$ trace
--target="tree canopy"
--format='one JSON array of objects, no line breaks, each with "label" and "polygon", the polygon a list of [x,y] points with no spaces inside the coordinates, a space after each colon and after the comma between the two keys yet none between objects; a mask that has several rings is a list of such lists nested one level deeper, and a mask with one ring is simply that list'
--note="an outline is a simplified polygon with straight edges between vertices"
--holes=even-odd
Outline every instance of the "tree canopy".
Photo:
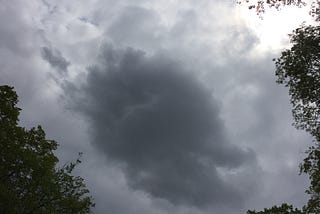
[{"label": "tree canopy", "polygon": [[[315,25],[302,25],[298,28],[294,30],[290,37],[291,48],[284,50],[278,59],[274,59],[276,67],[275,74],[277,79],[277,83],[282,84],[289,89],[290,100],[292,104],[292,112],[294,120],[294,126],[299,129],[305,130],[313,136],[315,144],[306,151],[307,156],[300,165],[300,172],[308,175],[310,181],[310,185],[306,192],[309,196],[308,202],[301,210],[285,203],[280,206],[274,206],[271,208],[266,208],[262,211],[247,211],[248,214],[315,214],[320,213],[320,28],[319,24],[320,20],[320,0],[314,0],[311,5],[310,14],[314,17],[316,21]],[[239,2],[245,2],[249,4],[249,9],[255,8],[258,14],[265,12],[265,5],[272,7],[279,8],[283,6],[293,5],[298,6],[306,6],[305,2],[301,0],[278,0],[254,1],[247,0]]]},{"label": "tree canopy", "polygon": [[268,209],[266,208],[262,211],[259,212],[253,211],[248,210],[247,214],[302,214],[304,213],[300,210],[296,208],[295,207],[294,209],[292,205],[285,204],[280,205],[282,206],[273,206],[273,207]]},{"label": "tree canopy", "polygon": [[80,163],[79,158],[76,162],[64,165],[62,168],[57,168],[58,160],[54,153],[58,145],[55,141],[46,139],[45,133],[41,126],[28,130],[18,125],[18,118],[20,109],[16,106],[18,102],[18,97],[12,86],[0,86],[0,213],[16,214],[22,213],[90,213],[94,205],[92,197],[88,195],[89,191],[85,186],[83,178],[77,176],[73,176],[72,172],[76,165]]},{"label": "tree canopy", "polygon": [[284,85],[289,88],[289,94],[291,97],[291,102],[293,106],[293,114],[295,122],[295,126],[300,129],[304,129],[317,139],[315,140],[320,141],[320,64],[320,26],[301,26],[290,35],[292,47],[291,48],[282,52],[281,57],[276,60],[276,70],[277,82]]},{"label": "tree canopy", "polygon": [[307,0],[237,0],[238,5],[239,4],[245,4],[247,5],[249,9],[254,9],[258,15],[260,15],[266,12],[266,8],[274,8],[278,10],[285,6],[295,6],[300,7],[307,6],[309,2],[312,3],[308,6],[310,6],[310,15],[314,16],[319,22],[320,4],[320,0],[313,0],[308,2]]}]

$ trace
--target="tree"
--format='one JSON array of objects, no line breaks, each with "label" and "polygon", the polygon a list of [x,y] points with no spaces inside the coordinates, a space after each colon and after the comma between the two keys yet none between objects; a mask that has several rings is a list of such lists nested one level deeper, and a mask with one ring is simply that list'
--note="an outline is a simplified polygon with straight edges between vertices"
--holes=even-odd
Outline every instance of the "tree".
[{"label": "tree", "polygon": [[[307,0],[238,0],[237,3],[240,4],[247,4],[249,9],[254,9],[258,15],[260,15],[266,12],[266,8],[274,8],[278,10],[285,6],[295,6],[299,7],[306,6],[307,4]],[[311,0],[310,11],[310,15],[314,16],[319,22],[320,14],[320,0],[313,0],[312,2]]]},{"label": "tree", "polygon": [[320,63],[320,26],[302,26],[297,29],[290,35],[291,39],[290,41],[292,45],[291,49],[286,50],[282,52],[281,57],[276,60],[276,70],[277,82],[284,85],[289,88],[289,94],[291,97],[291,102],[293,106],[293,116],[295,121],[294,125],[299,129],[303,129],[310,133],[319,143],[320,139]]},{"label": "tree", "polygon": [[311,183],[309,189],[305,192],[310,195],[310,199],[308,200],[307,205],[305,205],[303,209],[304,209],[305,213],[312,214],[320,213],[320,150],[319,141],[317,141],[315,146],[310,147],[308,151],[307,150],[308,155],[304,160],[300,167],[301,172],[305,173],[309,175],[310,183]]},{"label": "tree", "polygon": [[[265,209],[259,212],[249,210],[247,214],[295,214],[304,213],[313,214],[320,213],[320,36],[319,15],[320,1],[316,1],[317,6],[312,9],[311,13],[317,17],[317,24],[313,26],[307,26],[303,25],[295,30],[290,35],[291,48],[283,51],[278,59],[274,59],[276,67],[275,74],[277,78],[277,83],[282,84],[289,88],[290,100],[293,106],[292,111],[294,119],[294,126],[299,129],[303,129],[309,133],[314,137],[315,146],[311,146],[306,152],[307,156],[300,166],[300,172],[308,175],[310,180],[310,186],[306,193],[310,195],[310,198],[305,206],[301,210],[295,209],[290,205],[284,204],[280,206],[275,206],[269,209]],[[298,4],[302,1],[280,1],[284,4]],[[275,1],[266,1],[266,3],[275,3]]]},{"label": "tree", "polygon": [[280,205],[282,206],[273,206],[272,208],[266,209],[266,208],[262,211],[259,212],[253,211],[248,210],[247,214],[302,214],[304,213],[300,210],[296,208],[295,207],[294,209],[292,205],[285,204]]},{"label": "tree", "polygon": [[[292,205],[284,204],[277,206],[258,212],[249,210],[247,214],[301,214],[299,213],[315,214],[320,213],[320,28],[319,24],[320,20],[320,0],[315,0],[311,2],[310,14],[315,18],[316,24],[307,26],[303,25],[295,30],[290,35],[291,48],[283,51],[278,59],[274,59],[276,67],[275,74],[277,78],[277,83],[282,84],[289,88],[290,101],[293,107],[292,112],[294,120],[294,126],[298,129],[302,129],[313,135],[315,145],[310,147],[306,152],[307,156],[300,165],[300,173],[307,174],[310,180],[310,185],[306,192],[310,197],[307,203],[301,210],[292,207]],[[249,5],[249,9],[255,9],[258,15],[265,12],[266,4],[271,8],[281,9],[279,8],[292,5],[300,7],[306,5],[306,2],[302,0],[258,0],[254,1],[250,0],[239,0],[238,4],[245,3]]]},{"label": "tree", "polygon": [[16,106],[18,102],[18,97],[12,86],[0,86],[0,213],[18,214],[23,213],[86,213],[90,213],[91,209],[94,205],[92,197],[88,195],[89,191],[86,187],[82,178],[78,176],[73,176],[72,172],[76,165],[80,163],[79,158],[76,162],[64,165],[62,168],[57,168],[58,158],[54,155],[53,151],[57,149],[58,144],[55,141],[46,139],[44,130],[40,126],[28,130],[18,125],[18,118],[20,109]]}]

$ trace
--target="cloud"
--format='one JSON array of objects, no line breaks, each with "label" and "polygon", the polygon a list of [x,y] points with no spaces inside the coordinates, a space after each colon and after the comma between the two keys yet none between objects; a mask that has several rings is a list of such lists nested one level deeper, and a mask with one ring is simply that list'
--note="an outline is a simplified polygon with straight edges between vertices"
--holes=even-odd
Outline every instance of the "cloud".
[{"label": "cloud", "polygon": [[162,29],[160,23],[160,17],[156,12],[152,10],[139,7],[126,7],[112,24],[108,30],[108,35],[117,43],[126,42],[140,45],[139,43],[143,42],[143,45],[148,45],[150,46],[156,42],[157,40]]},{"label": "cloud", "polygon": [[236,169],[249,162],[255,162],[255,155],[250,151],[244,151],[228,142],[225,129],[223,123],[219,117],[219,108],[209,91],[202,86],[190,72],[184,71],[179,64],[160,55],[147,57],[144,52],[128,48],[124,50],[116,50],[108,46],[101,55],[101,64],[90,67],[86,84],[78,89],[71,84],[66,87],[67,92],[72,100],[74,108],[86,115],[90,119],[92,139],[95,146],[107,156],[109,160],[122,164],[129,184],[131,188],[144,191],[154,197],[165,199],[174,204],[183,204],[200,207],[215,204],[239,204],[243,199],[238,188],[221,179],[217,167],[228,171]]},{"label": "cloud", "polygon": [[64,58],[59,50],[53,49],[46,47],[42,47],[41,51],[42,55],[42,58],[48,62],[53,68],[57,69],[57,71],[61,74],[67,72],[68,67],[70,64],[70,62],[69,62]]},{"label": "cloud", "polygon": [[[95,213],[103,213],[107,210],[112,213],[196,214],[213,213],[244,213],[248,209],[260,209],[284,202],[300,206],[305,205],[306,197],[303,193],[309,182],[306,178],[298,175],[298,165],[304,157],[304,151],[311,139],[303,132],[299,132],[290,126],[292,119],[287,89],[274,83],[274,66],[270,59],[278,56],[256,50],[260,40],[246,25],[233,6],[223,1],[167,1],[115,1],[98,0],[81,2],[73,0],[64,2],[52,0],[49,5],[42,1],[32,1],[12,0],[3,2],[0,23],[0,47],[1,83],[15,86],[21,101],[18,105],[22,108],[21,125],[30,127],[40,124],[45,128],[48,138],[57,140],[60,144],[58,155],[62,164],[74,159],[78,151],[84,152],[85,156],[78,172],[84,177],[96,202]],[[67,66],[68,76],[45,59],[40,52],[44,46],[55,57],[60,56],[73,66]],[[69,97],[83,114],[76,115],[73,111],[67,111],[60,96],[66,93],[60,87],[65,80],[74,82],[68,86],[81,89],[68,89]],[[131,58],[128,50],[103,49],[99,45],[107,41],[118,47],[132,47],[146,52],[150,57],[146,57],[142,52],[131,50]],[[190,106],[181,112],[182,122],[174,122],[175,117],[158,115],[178,115],[165,103],[170,102],[176,106],[183,101],[179,106]],[[214,92],[214,97],[189,73],[181,67],[187,68]],[[82,75],[87,72],[86,66],[96,64],[90,68],[87,85],[82,85]],[[237,148],[253,148],[258,164],[250,153]],[[197,117],[207,129],[198,128],[200,122],[189,124],[184,121],[194,121]],[[122,142],[122,146],[112,150],[110,142]],[[160,128],[160,119],[169,117],[167,124]],[[95,57],[101,48],[103,52],[99,63]],[[172,183],[179,191],[171,189],[165,193],[159,191],[168,189]],[[177,133],[178,127],[186,130],[180,138]],[[193,199],[198,195],[204,198],[202,204]],[[128,148],[129,142],[136,146],[132,154]],[[167,58],[151,54],[164,51]],[[174,87],[186,91],[185,96],[180,95]],[[144,146],[142,139],[149,139],[150,145]],[[209,202],[213,205],[206,210],[202,209]],[[87,135],[87,128],[90,124],[91,135]],[[209,125],[211,121],[216,121],[216,127]],[[168,148],[166,154],[155,156]],[[136,67],[144,71],[129,71]],[[138,60],[128,63],[135,55]],[[82,119],[85,114],[91,123]],[[103,90],[119,95],[105,94]],[[188,203],[199,207],[183,206]],[[154,177],[141,178],[141,174]],[[182,62],[173,63],[168,58]],[[174,162],[174,154],[180,162]],[[111,127],[110,133],[103,133]],[[156,142],[164,142],[161,147]],[[89,138],[94,147],[88,144]],[[184,183],[189,180],[190,187]],[[193,185],[198,191],[191,190]],[[117,173],[111,173],[114,167]],[[126,138],[119,136],[126,133]],[[98,156],[96,148],[101,151]],[[106,163],[105,156],[109,158]]]}]

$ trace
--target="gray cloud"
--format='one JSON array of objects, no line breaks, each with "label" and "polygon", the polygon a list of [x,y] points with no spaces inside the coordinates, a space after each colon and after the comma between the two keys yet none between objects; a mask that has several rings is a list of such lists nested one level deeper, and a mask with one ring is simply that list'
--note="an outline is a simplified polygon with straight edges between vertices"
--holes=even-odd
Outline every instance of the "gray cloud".
[{"label": "gray cloud", "polygon": [[151,46],[156,42],[164,29],[161,28],[160,22],[160,18],[156,12],[152,10],[139,7],[126,7],[120,14],[118,18],[114,21],[108,30],[108,34],[115,42],[119,44],[122,42],[126,42],[134,44],[140,45],[141,41],[143,41],[143,46],[147,45]]},{"label": "gray cloud", "polygon": [[165,199],[175,204],[184,204],[201,207],[211,204],[240,204],[243,199],[239,190],[231,184],[222,180],[218,172],[217,166],[227,171],[240,167],[246,162],[255,160],[254,153],[242,150],[228,142],[223,124],[219,117],[219,109],[210,92],[204,88],[191,73],[186,72],[176,63],[162,56],[146,57],[142,51],[134,50],[129,48],[125,50],[115,50],[109,47],[105,49],[101,57],[102,64],[90,67],[86,85],[81,87],[77,92],[70,84],[67,91],[73,99],[74,107],[86,115],[91,123],[92,139],[97,148],[105,153],[110,160],[123,164],[126,175],[130,186],[135,189],[144,190],[152,196]]},{"label": "gray cloud", "polygon": [[60,51],[58,50],[46,47],[42,47],[41,51],[42,57],[45,60],[54,68],[61,74],[67,72],[68,67],[70,64],[62,55]]},{"label": "gray cloud", "polygon": [[[197,1],[170,1],[166,2],[138,0],[134,1],[123,0],[113,1],[100,0],[81,2],[74,0],[62,2],[53,0],[48,5],[43,1],[10,0],[2,2],[0,18],[0,83],[14,85],[21,101],[18,105],[22,108],[21,125],[29,127],[41,124],[46,131],[48,138],[57,140],[60,144],[57,152],[61,164],[73,160],[79,150],[85,154],[78,171],[84,177],[96,202],[96,213],[110,212],[114,214],[127,213],[169,214],[245,213],[247,209],[260,209],[284,202],[300,206],[304,205],[307,197],[303,193],[309,182],[307,178],[298,175],[298,165],[304,157],[303,151],[312,140],[302,131],[298,132],[291,125],[292,119],[287,90],[274,83],[274,66],[270,59],[277,56],[254,50],[260,42],[241,20],[231,3],[227,7],[224,1]],[[194,140],[173,144],[184,148],[168,149],[168,158],[156,162],[156,154],[164,150],[153,148],[156,134],[150,134],[151,128],[156,129],[158,125],[145,128],[150,140],[150,146],[145,149],[141,139],[145,139],[132,124],[152,124],[151,120],[143,119],[145,115],[155,115],[159,112],[166,112],[164,86],[156,92],[150,92],[160,87],[156,77],[163,83],[169,72],[174,74],[167,91],[174,91],[173,86],[177,84],[182,91],[192,87],[201,98],[195,98],[185,101],[186,105],[193,101],[212,105],[211,111],[214,117],[207,117],[206,121],[216,120],[218,113],[224,122],[216,122],[221,131],[220,137],[206,131],[203,138],[196,143],[201,146],[193,151]],[[141,72],[124,72],[125,51],[111,51],[107,48],[100,63],[90,70],[90,84],[71,94],[81,97],[72,100],[84,106],[79,108],[91,121],[83,120],[82,115],[67,111],[59,96],[65,92],[60,89],[60,83],[67,79],[79,87],[86,66],[95,63],[100,44],[106,41],[112,42],[117,47],[132,47],[144,50],[149,54],[163,50],[168,57],[183,62],[178,65],[158,56],[149,58],[142,55],[137,66],[147,69],[158,66],[157,77]],[[54,56],[60,55],[54,51],[59,50],[72,65],[67,68],[70,75],[63,76],[59,67],[52,67],[41,55],[41,47],[48,47]],[[141,146],[134,151],[136,156],[129,157],[123,154],[126,147],[119,147],[116,154],[103,144],[110,141],[128,143],[130,139],[119,138],[120,133],[129,133],[129,127],[135,139],[132,144]],[[198,195],[203,196],[214,189],[224,193],[218,201],[218,193],[212,194],[214,203],[206,209],[181,205],[190,201],[190,206],[196,204],[191,196]],[[94,83],[93,73],[97,73],[97,90],[119,91],[119,104],[104,104],[114,96],[101,94],[101,99],[93,93]],[[207,86],[213,89],[216,101],[211,100],[211,94],[195,81],[192,75],[183,73],[181,67],[185,67],[195,72]],[[255,162],[246,152],[238,151],[228,141],[242,148],[248,147],[254,150],[260,169],[249,164]],[[179,192],[170,189],[171,198],[161,192],[150,193],[175,183]],[[165,126],[158,142],[166,141],[169,131],[177,132],[175,128]],[[183,185],[183,176],[191,180],[190,185],[198,188],[197,192]],[[121,80],[132,86],[137,92],[119,88]],[[222,162],[233,150],[239,161],[238,166],[233,159]],[[171,137],[178,140],[200,135],[189,132],[183,137]],[[149,92],[140,99],[132,98],[131,94],[141,94],[142,90]],[[103,110],[102,106],[120,108],[119,113],[115,110]],[[201,104],[196,106],[197,111],[209,112]],[[205,141],[213,143],[205,154]],[[114,131],[109,134],[101,133],[110,126]],[[140,84],[142,80],[149,79],[151,86]],[[185,154],[193,152],[192,162],[188,155],[180,155],[180,150]],[[185,87],[180,84],[180,78],[188,80]],[[141,174],[155,176],[147,179],[141,178]],[[87,128],[90,124],[92,135],[87,135]],[[173,93],[172,99],[174,104],[179,101]],[[122,164],[126,170],[121,170],[116,162]],[[95,148],[88,144],[89,139],[94,142]],[[173,157],[175,153],[179,162],[175,163]],[[160,98],[156,99],[157,95],[164,98],[159,106]],[[123,97],[126,91],[131,100]],[[225,198],[234,192],[236,197]],[[169,148],[169,143],[165,143],[162,148]],[[163,198],[172,201],[180,204],[172,204]],[[110,118],[107,123],[103,123],[104,118]],[[198,119],[202,113],[194,113]],[[192,125],[187,126],[183,129],[192,129]],[[188,117],[183,121],[194,121]],[[105,156],[109,156],[109,161],[105,162]],[[102,151],[98,156],[96,148]],[[216,189],[212,185],[222,185]],[[175,170],[185,168],[183,172]],[[217,108],[217,100],[221,108]],[[99,123],[105,124],[99,128]]]}]

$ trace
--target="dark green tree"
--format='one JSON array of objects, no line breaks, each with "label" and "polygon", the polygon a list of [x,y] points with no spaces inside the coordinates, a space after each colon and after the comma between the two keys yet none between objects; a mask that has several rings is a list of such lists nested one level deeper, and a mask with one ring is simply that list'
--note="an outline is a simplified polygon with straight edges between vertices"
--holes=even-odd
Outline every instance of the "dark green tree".
[{"label": "dark green tree", "polygon": [[305,130],[313,136],[315,145],[310,147],[306,152],[307,156],[300,166],[300,172],[308,175],[310,182],[310,186],[306,192],[310,197],[307,203],[301,210],[295,209],[290,205],[284,204],[279,207],[276,206],[259,212],[253,211],[248,211],[248,214],[294,214],[299,213],[316,214],[320,214],[320,28],[318,21],[316,26],[307,26],[303,25],[295,30],[290,36],[290,40],[292,47],[282,52],[280,57],[275,60],[277,82],[286,86],[289,90],[290,100],[293,106],[292,111],[294,119],[294,126],[299,129]]},{"label": "dark green tree", "polygon": [[296,208],[292,208],[294,207],[291,205],[283,204],[280,206],[273,206],[272,208],[266,209],[266,208],[262,211],[259,212],[255,211],[248,211],[247,214],[302,214],[304,213],[300,210]]},{"label": "dark green tree", "polygon": [[[310,147],[306,152],[307,156],[300,166],[300,173],[307,174],[310,180],[310,185],[306,192],[310,197],[307,203],[301,210],[292,207],[292,205],[284,204],[277,206],[258,212],[249,210],[247,214],[297,214],[301,213],[316,214],[320,213],[320,69],[320,28],[319,24],[320,20],[320,0],[313,0],[310,9],[310,14],[315,18],[316,24],[307,26],[303,25],[295,30],[290,35],[290,40],[292,47],[282,52],[280,57],[274,60],[276,65],[276,72],[277,82],[284,85],[289,88],[290,101],[293,107],[292,111],[294,119],[294,126],[299,129],[305,130],[313,136],[315,145]],[[266,7],[280,9],[285,6],[297,6],[299,7],[307,5],[307,1],[299,0],[239,0],[238,4],[247,4],[250,9],[255,9],[258,15],[262,14],[266,11]]]},{"label": "dark green tree", "polygon": [[79,158],[76,162],[64,165],[62,168],[57,168],[58,159],[53,153],[57,148],[58,144],[52,140],[47,140],[44,131],[40,126],[28,130],[18,125],[18,118],[20,109],[16,106],[18,101],[18,97],[12,86],[0,86],[0,213],[14,214],[61,213],[90,213],[91,209],[94,205],[92,197],[88,195],[89,191],[86,187],[82,178],[78,176],[73,176],[72,172],[76,165],[80,163]]},{"label": "dark green tree", "polygon": [[276,70],[277,82],[284,85],[289,88],[289,94],[291,97],[291,102],[293,106],[293,110],[292,110],[295,123],[293,124],[299,129],[303,129],[305,130],[315,137],[316,141],[320,141],[320,64],[320,26],[301,26],[290,35],[292,47],[289,49],[282,52],[281,57],[276,60]]}]

